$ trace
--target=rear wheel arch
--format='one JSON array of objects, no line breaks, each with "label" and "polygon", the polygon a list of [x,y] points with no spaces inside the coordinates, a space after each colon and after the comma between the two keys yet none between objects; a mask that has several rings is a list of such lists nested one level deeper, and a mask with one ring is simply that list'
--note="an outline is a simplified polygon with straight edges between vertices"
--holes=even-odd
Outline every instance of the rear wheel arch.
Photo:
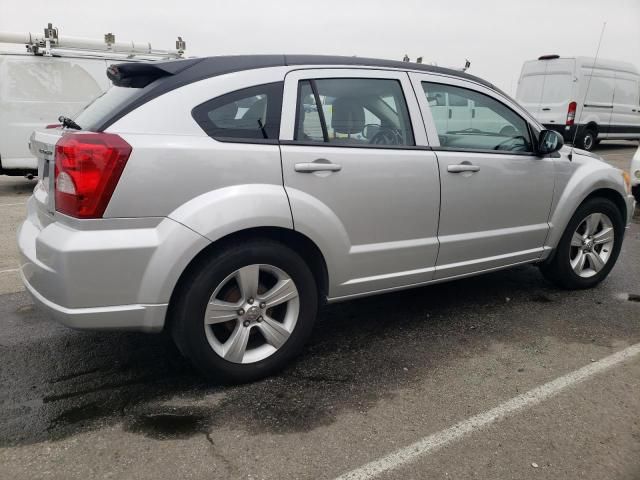
[{"label": "rear wheel arch", "polygon": [[329,281],[327,265],[324,256],[316,244],[306,236],[297,231],[280,227],[255,227],[231,233],[211,243],[194,256],[182,273],[176,283],[169,302],[169,310],[165,324],[165,330],[167,330],[173,316],[171,309],[175,302],[176,295],[180,295],[180,291],[188,286],[191,277],[197,269],[203,259],[233,245],[247,241],[253,241],[261,239],[275,241],[289,247],[301,256],[309,267],[315,279],[318,290],[318,298],[321,300],[327,297]]},{"label": "rear wheel arch", "polygon": [[584,128],[584,131],[592,131],[596,136],[597,137],[598,132],[599,134],[599,128],[597,123],[593,121],[587,123]]}]

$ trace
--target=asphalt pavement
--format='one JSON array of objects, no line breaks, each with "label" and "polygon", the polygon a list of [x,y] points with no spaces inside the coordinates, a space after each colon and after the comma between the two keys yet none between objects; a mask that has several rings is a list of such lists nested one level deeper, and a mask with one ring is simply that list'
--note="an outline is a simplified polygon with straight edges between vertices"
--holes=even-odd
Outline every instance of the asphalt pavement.
[{"label": "asphalt pavement", "polygon": [[[515,479],[640,479],[640,354],[640,236],[640,212],[627,232],[620,259],[607,280],[594,290],[566,292],[547,284],[535,266],[524,266],[458,281],[331,305],[322,312],[313,337],[303,355],[280,375],[249,385],[231,387],[205,384],[164,335],[77,332],[56,324],[37,311],[18,280],[15,232],[34,182],[0,176],[0,426],[0,478],[15,479],[135,478],[250,479],[374,478],[363,465],[384,465],[375,478],[394,479],[450,478]],[[617,166],[627,168],[635,145],[605,143],[596,151]]]}]

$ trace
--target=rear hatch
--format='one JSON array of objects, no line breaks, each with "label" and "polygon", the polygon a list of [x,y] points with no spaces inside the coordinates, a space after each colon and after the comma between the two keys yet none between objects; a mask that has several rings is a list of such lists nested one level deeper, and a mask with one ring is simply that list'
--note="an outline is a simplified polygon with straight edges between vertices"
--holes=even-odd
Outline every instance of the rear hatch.
[{"label": "rear hatch", "polygon": [[554,59],[552,60],[542,60],[526,63],[518,86],[517,99],[541,124],[548,124],[565,125],[570,104],[573,100],[574,86],[574,59]]},{"label": "rear hatch", "polygon": [[[56,145],[64,134],[77,132],[77,130],[61,128],[40,129],[33,132],[30,139],[30,151],[37,158],[38,182],[34,190],[40,223],[45,226],[52,221],[55,210],[55,155]],[[134,86],[113,86],[90,103],[75,117],[75,122],[81,127],[84,132],[99,131],[101,125],[117,111],[136,97],[140,95],[141,88]]]},{"label": "rear hatch", "polygon": [[[64,182],[58,185],[59,203],[57,210],[77,218],[101,218],[105,204],[95,205],[105,199],[107,203],[116,184],[109,184],[110,194],[103,190],[89,193],[97,195],[92,205],[86,205],[86,189],[98,185],[102,181],[109,183],[109,174],[116,183],[130,153],[130,147],[115,135],[103,132],[107,126],[130,111],[159,93],[162,79],[187,69],[201,61],[201,58],[151,63],[128,63],[111,65],[107,70],[107,75],[114,85],[90,103],[70,122],[65,122],[66,128],[53,128],[34,131],[30,139],[30,149],[38,163],[38,183],[33,193],[40,223],[43,227],[52,222],[56,206],[56,145],[64,152],[67,147],[62,144],[75,142],[69,139],[75,135],[76,144],[83,143],[78,148],[85,148],[80,155],[70,158],[65,152],[60,155],[76,166],[73,172],[64,170],[64,162],[59,167]],[[70,209],[77,207],[83,202],[85,210],[70,213]],[[83,168],[93,169],[83,177]],[[88,149],[95,148],[93,153],[87,153]],[[92,154],[101,156],[88,158]],[[96,176],[101,178],[94,182]]]},{"label": "rear hatch", "polygon": [[60,128],[51,128],[53,129],[38,130],[34,131],[30,139],[30,148],[33,155],[37,158],[38,166],[38,182],[34,190],[34,196],[37,207],[37,213],[41,224],[46,225],[52,221],[55,205],[54,201],[55,197],[54,192],[55,145],[65,132]]}]

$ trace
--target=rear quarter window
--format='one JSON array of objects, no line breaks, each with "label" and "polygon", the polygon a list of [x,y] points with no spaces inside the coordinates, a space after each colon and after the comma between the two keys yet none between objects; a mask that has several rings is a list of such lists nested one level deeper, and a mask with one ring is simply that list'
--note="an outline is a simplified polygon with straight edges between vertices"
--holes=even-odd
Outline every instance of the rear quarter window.
[{"label": "rear quarter window", "polygon": [[215,98],[197,106],[191,111],[194,119],[206,134],[219,141],[262,143],[276,143],[279,136],[283,88],[283,81],[241,89]]}]

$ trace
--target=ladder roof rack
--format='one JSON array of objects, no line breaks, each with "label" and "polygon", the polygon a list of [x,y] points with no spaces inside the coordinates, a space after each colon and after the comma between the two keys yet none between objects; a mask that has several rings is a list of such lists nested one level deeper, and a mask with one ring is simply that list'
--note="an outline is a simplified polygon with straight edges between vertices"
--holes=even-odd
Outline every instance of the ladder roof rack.
[{"label": "ladder roof rack", "polygon": [[0,32],[0,43],[17,44],[24,44],[28,52],[37,55],[51,56],[67,52],[106,56],[111,55],[124,58],[153,58],[158,59],[183,58],[187,43],[181,37],[177,37],[175,50],[165,50],[153,48],[150,43],[129,41],[125,42],[117,41],[114,33],[107,33],[102,40],[66,36],[60,35],[58,29],[49,23],[42,34],[28,32],[22,33]]}]

